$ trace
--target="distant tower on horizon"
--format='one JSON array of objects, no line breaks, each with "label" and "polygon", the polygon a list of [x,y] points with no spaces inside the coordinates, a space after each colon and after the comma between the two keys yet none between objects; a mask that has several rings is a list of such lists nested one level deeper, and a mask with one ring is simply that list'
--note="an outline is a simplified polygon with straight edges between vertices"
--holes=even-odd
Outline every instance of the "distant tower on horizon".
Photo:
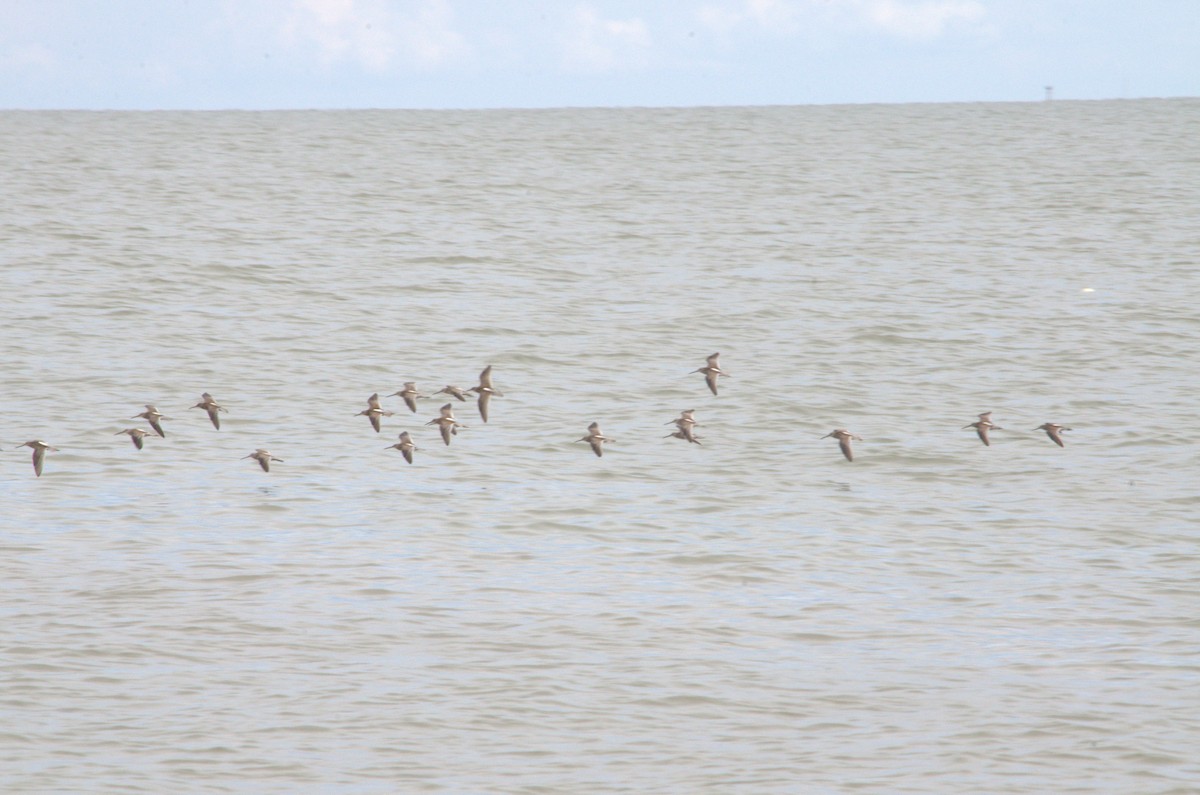
[{"label": "distant tower on horizon", "polygon": [[1049,85],[1044,87],[1045,93],[1044,101],[1049,101],[1053,99],[1053,86]]}]

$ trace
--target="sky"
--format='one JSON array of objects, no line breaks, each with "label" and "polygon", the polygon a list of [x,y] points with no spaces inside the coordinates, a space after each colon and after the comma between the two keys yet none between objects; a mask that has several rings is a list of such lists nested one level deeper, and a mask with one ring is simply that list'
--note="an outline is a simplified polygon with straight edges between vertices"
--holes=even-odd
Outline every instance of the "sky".
[{"label": "sky", "polygon": [[0,0],[0,109],[500,108],[816,104],[1043,100],[1050,85],[1056,100],[1200,96],[1200,0],[482,0]]}]

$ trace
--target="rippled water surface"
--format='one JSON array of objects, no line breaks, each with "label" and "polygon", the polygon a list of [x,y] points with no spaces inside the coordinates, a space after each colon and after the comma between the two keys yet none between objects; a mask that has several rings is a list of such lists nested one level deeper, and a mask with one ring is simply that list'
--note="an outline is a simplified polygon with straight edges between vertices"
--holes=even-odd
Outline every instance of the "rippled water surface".
[{"label": "rippled water surface", "polygon": [[[878,793],[1200,792],[1200,505],[1195,398],[1200,382],[1200,100],[1038,104],[478,112],[0,113],[0,320],[3,324],[0,453],[0,787],[9,792]],[[368,394],[472,384],[488,363],[500,392],[484,425],[472,402],[453,403],[464,428],[448,447],[429,426],[445,396],[421,400],[414,415],[394,396],[378,435],[361,415]],[[139,453],[120,432],[148,402],[169,418]],[[694,407],[702,446],[669,437],[671,419]],[[695,370],[716,350],[727,373],[714,397]],[[579,439],[593,420],[614,440],[599,459]],[[999,426],[986,448],[965,425],[988,409]],[[227,408],[219,432],[194,405],[205,391]],[[859,435],[852,464],[825,435],[837,427]],[[414,465],[385,447],[404,429],[418,441]],[[26,439],[58,446],[35,479]],[[1047,421],[1072,426],[1061,449],[1033,428]],[[259,447],[284,460],[265,473],[244,456]]]}]

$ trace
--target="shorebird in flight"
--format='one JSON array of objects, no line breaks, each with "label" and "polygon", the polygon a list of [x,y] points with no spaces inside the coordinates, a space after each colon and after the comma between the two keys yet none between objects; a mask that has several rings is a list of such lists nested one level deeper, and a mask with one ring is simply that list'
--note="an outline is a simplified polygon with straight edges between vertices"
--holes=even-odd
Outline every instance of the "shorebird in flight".
[{"label": "shorebird in flight", "polygon": [[400,441],[384,449],[396,449],[400,451],[405,459],[409,464],[413,464],[413,451],[418,449],[411,439],[409,432],[405,431],[399,434]]},{"label": "shorebird in flight", "polygon": [[665,424],[673,424],[677,426],[678,430],[665,436],[664,438],[672,437],[684,439],[691,443],[701,444],[697,440],[699,437],[695,435],[694,428],[699,425],[694,418],[695,409],[690,409],[682,411],[680,417]]},{"label": "shorebird in flight", "polygon": [[694,418],[695,409],[682,410],[680,417],[663,424],[674,424],[679,426],[688,425],[699,425]]},{"label": "shorebird in flight", "polygon": [[442,437],[445,444],[449,445],[451,440],[451,436],[457,434],[459,428],[464,428],[468,427],[457,422],[453,415],[453,409],[452,404],[446,403],[440,410],[440,415],[427,423],[425,425],[438,425]]},{"label": "shorebird in flight", "polygon": [[433,394],[445,394],[450,395],[461,401],[466,401],[468,391],[453,385],[447,385]]},{"label": "shorebird in flight", "polygon": [[478,399],[477,403],[481,418],[485,424],[488,420],[488,408],[490,400],[492,396],[502,396],[504,394],[493,388],[491,373],[492,369],[492,365],[488,365],[480,374],[479,379],[479,385],[472,387],[469,391],[478,393]]},{"label": "shorebird in flight", "polygon": [[836,429],[822,438],[828,438],[833,437],[837,439],[842,453],[848,461],[853,461],[853,454],[851,446],[851,440],[863,441],[862,438],[843,429]]},{"label": "shorebird in flight", "polygon": [[1053,423],[1044,423],[1033,430],[1041,430],[1045,431],[1048,437],[1060,447],[1065,447],[1061,434],[1060,432],[1072,430],[1072,428]]},{"label": "shorebird in flight", "polygon": [[368,408],[354,416],[367,416],[370,421],[373,428],[377,433],[381,431],[381,417],[386,416],[393,416],[393,412],[383,409],[380,404],[378,393],[373,393],[367,400],[368,404]]},{"label": "shorebird in flight", "polygon": [[220,425],[219,412],[224,411],[227,413],[227,409],[219,405],[209,393],[206,392],[201,395],[201,401],[190,408],[201,408],[205,410],[215,429],[220,430]]},{"label": "shorebird in flight", "polygon": [[728,377],[728,373],[723,372],[719,365],[719,352],[713,354],[708,357],[706,366],[693,371],[691,373],[703,373],[707,384],[714,396],[718,394],[718,377]]},{"label": "shorebird in flight", "polygon": [[388,396],[400,396],[413,413],[417,412],[416,398],[424,398],[428,396],[420,394],[416,387],[415,382],[405,382],[403,389]]},{"label": "shorebird in flight", "polygon": [[49,445],[41,440],[32,440],[16,447],[15,449],[26,447],[32,448],[32,461],[36,477],[41,477],[45,455],[46,451],[58,451],[58,448]]},{"label": "shorebird in flight", "polygon": [[170,419],[162,415],[152,404],[145,404],[147,410],[130,418],[140,418],[145,419],[159,436],[165,438],[165,434],[160,423],[161,419]]},{"label": "shorebird in flight", "polygon": [[978,415],[978,421],[962,427],[963,429],[970,428],[975,428],[980,439],[985,446],[990,446],[989,431],[994,430],[1002,430],[1003,428],[994,424],[991,420],[992,411],[988,411]]},{"label": "shorebird in flight", "polygon": [[257,460],[264,472],[270,472],[270,461],[284,462],[283,460],[272,455],[269,451],[260,448],[240,460],[244,460],[248,458]]},{"label": "shorebird in flight", "polygon": [[596,456],[601,457],[603,453],[602,448],[603,443],[615,441],[610,437],[606,437],[602,432],[597,422],[592,422],[588,427],[589,434],[575,441],[577,442],[584,441],[589,443]]},{"label": "shorebird in flight", "polygon": [[129,435],[133,444],[138,450],[142,450],[144,446],[144,437],[150,433],[140,428],[128,428],[113,434],[117,435],[125,434]]}]

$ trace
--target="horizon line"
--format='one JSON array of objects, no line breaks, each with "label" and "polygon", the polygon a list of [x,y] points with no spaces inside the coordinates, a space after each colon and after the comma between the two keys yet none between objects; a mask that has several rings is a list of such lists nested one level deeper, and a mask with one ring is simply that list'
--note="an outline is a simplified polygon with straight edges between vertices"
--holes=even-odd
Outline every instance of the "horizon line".
[{"label": "horizon line", "polygon": [[677,110],[818,107],[847,107],[925,105],[1042,104],[1127,101],[1200,100],[1200,95],[1153,95],[1134,97],[1077,98],[1062,97],[1008,100],[981,100],[836,102],[778,103],[724,103],[677,105],[666,104],[588,105],[439,106],[320,106],[260,107],[238,106],[206,107],[57,107],[0,107],[0,113],[14,112],[18,113],[57,112],[68,113],[111,112],[152,113],[167,112],[190,113],[241,112],[250,113],[299,112],[394,111],[447,112],[544,111],[577,110]]}]

